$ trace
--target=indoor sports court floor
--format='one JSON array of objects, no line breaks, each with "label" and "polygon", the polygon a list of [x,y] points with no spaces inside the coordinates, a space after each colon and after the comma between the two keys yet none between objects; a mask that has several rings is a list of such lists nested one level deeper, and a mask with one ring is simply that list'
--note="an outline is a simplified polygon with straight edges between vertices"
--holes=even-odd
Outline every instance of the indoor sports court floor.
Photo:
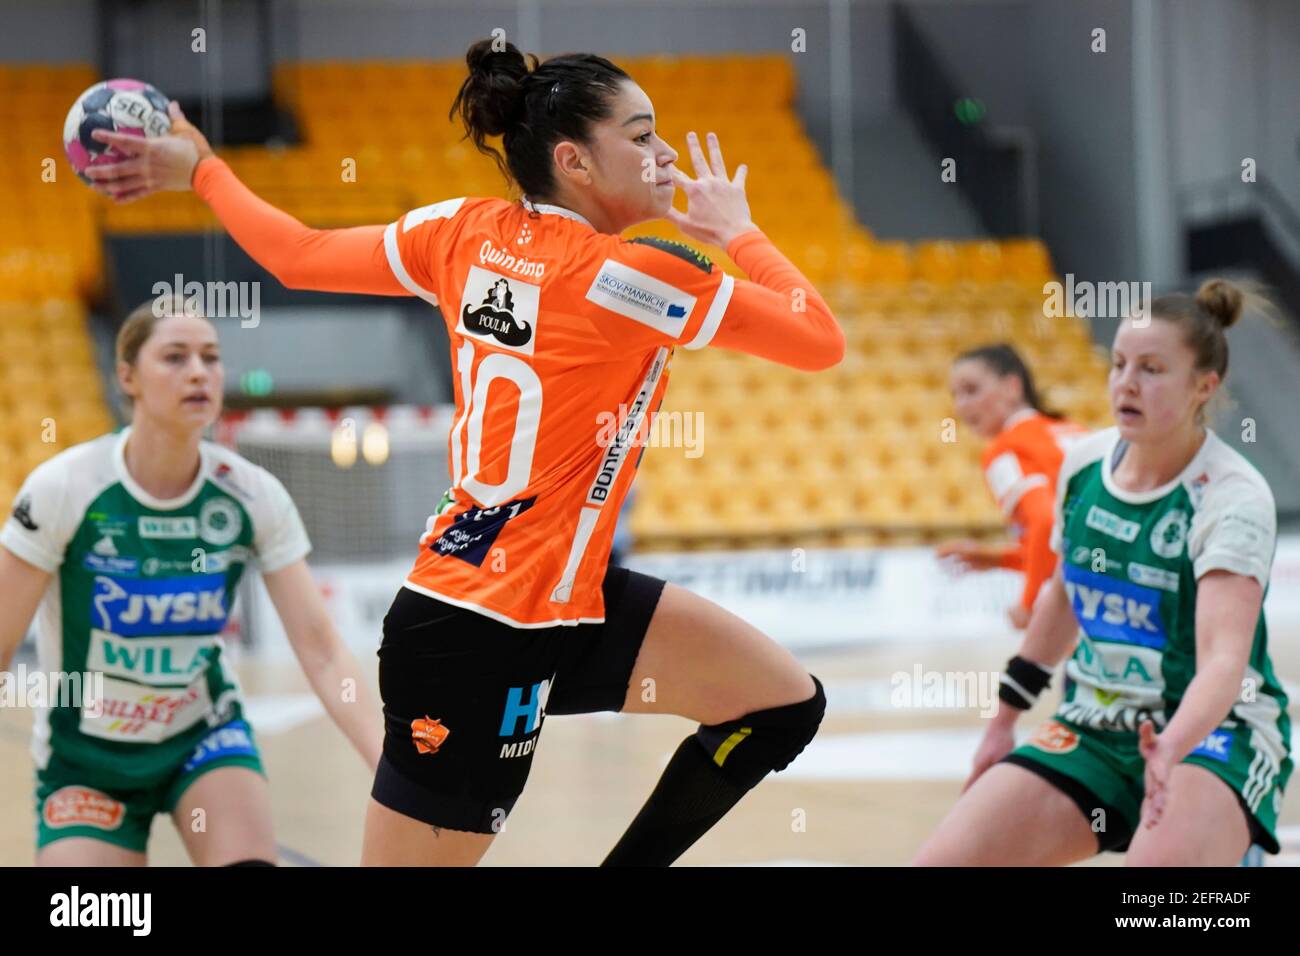
[{"label": "indoor sports court floor", "polygon": [[[826,684],[830,707],[819,738],[787,771],[764,782],[682,859],[681,865],[904,865],[955,799],[983,724],[975,709],[905,709],[892,706],[893,674],[941,671],[997,671],[1015,647],[1011,631],[990,642],[914,641],[804,652],[803,660]],[[674,748],[693,726],[677,717],[597,715],[547,719],[527,790],[485,860],[485,865],[590,865],[598,863],[639,808]],[[245,656],[238,667],[272,783],[276,827],[283,865],[351,865],[357,863],[370,776],[327,717],[292,664]],[[26,865],[32,861],[33,807],[28,739],[31,711],[0,708],[0,860],[0,865]],[[1300,633],[1273,633],[1270,642],[1274,662],[1294,701],[1300,694]],[[1300,864],[1300,804],[1293,793],[1282,813],[1284,853],[1266,865]],[[158,819],[153,830],[152,859],[156,864],[183,865],[187,859],[169,821]],[[1029,731],[1051,712],[1046,699],[1021,726]],[[1116,865],[1123,859],[1110,853],[1088,865]],[[365,664],[363,636],[349,635]]]}]

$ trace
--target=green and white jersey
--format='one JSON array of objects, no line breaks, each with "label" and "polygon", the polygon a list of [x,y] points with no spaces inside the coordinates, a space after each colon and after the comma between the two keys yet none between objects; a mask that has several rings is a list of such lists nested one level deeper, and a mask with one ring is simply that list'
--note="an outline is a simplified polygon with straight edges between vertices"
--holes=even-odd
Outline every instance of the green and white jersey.
[{"label": "green and white jersey", "polygon": [[40,668],[47,674],[103,674],[103,700],[90,707],[55,699],[37,712],[32,750],[38,767],[45,769],[52,755],[128,785],[153,780],[183,765],[204,733],[242,716],[236,677],[222,662],[222,633],[243,571],[254,558],[270,573],[303,558],[311,548],[300,517],[284,486],[270,473],[222,447],[203,441],[199,474],[185,494],[170,500],[154,499],[130,477],[123,458],[129,428],[63,451],[34,470],[18,494],[13,514],[0,532],[0,543],[23,560],[54,574],[36,617]]},{"label": "green and white jersey", "polygon": [[[1196,670],[1196,612],[1198,579],[1216,568],[1251,577],[1267,589],[1276,536],[1276,508],[1269,486],[1255,468],[1211,431],[1189,465],[1168,485],[1138,494],[1117,487],[1111,474],[1128,447],[1113,427],[1082,438],[1067,450],[1058,482],[1053,547],[1062,558],[1062,576],[1079,625],[1078,647],[1066,666],[1067,686],[1058,716],[1080,727],[1133,733],[1147,715],[1162,728],[1180,702]],[[1289,750],[1287,700],[1267,655],[1265,619],[1260,611],[1243,688],[1225,725],[1249,727],[1252,746],[1280,765]],[[1209,737],[1201,748],[1216,746]]]}]

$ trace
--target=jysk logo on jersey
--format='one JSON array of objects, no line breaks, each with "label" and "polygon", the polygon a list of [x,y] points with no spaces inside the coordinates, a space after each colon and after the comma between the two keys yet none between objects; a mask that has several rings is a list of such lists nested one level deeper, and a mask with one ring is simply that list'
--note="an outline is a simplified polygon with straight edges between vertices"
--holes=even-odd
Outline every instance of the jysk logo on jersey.
[{"label": "jysk logo on jersey", "polygon": [[1096,505],[1091,505],[1085,519],[1086,525],[1092,529],[1130,544],[1136,539],[1140,529],[1140,524],[1120,517]]},{"label": "jysk logo on jersey", "polygon": [[224,574],[198,574],[179,578],[123,579],[95,576],[92,599],[92,626],[125,637],[216,633],[222,630],[227,616]]},{"label": "jysk logo on jersey", "polygon": [[1207,735],[1201,743],[1193,750],[1189,756],[1202,756],[1225,763],[1229,762],[1232,740],[1232,734],[1227,731],[1214,731]]},{"label": "jysk logo on jersey", "polygon": [[1167,632],[1160,615],[1160,595],[1158,591],[1084,570],[1067,562],[1063,567],[1065,587],[1077,619],[1085,632],[1093,638],[1162,649],[1167,639]]},{"label": "jysk logo on jersey", "polygon": [[612,259],[606,259],[600,269],[586,295],[588,301],[658,330],[673,338],[680,337],[698,299],[678,288]]},{"label": "jysk logo on jersey", "polygon": [[470,266],[462,298],[457,332],[522,354],[534,355],[536,325],[540,299],[540,287],[476,266]]}]

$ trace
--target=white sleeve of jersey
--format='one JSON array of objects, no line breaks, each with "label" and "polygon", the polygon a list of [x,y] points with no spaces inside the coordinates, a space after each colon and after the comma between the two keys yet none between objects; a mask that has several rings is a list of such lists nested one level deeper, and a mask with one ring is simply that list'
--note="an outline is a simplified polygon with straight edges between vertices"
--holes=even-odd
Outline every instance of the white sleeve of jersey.
[{"label": "white sleeve of jersey", "polygon": [[1267,484],[1244,475],[1229,475],[1207,487],[1201,506],[1193,517],[1188,539],[1188,551],[1196,579],[1213,570],[1222,570],[1255,578],[1263,588],[1267,586],[1275,548],[1277,524],[1275,501]]},{"label": "white sleeve of jersey", "polygon": [[1032,488],[1047,484],[1047,477],[1041,474],[1024,474],[1018,455],[1013,451],[1007,451],[996,457],[990,462],[985,472],[986,481],[994,497],[1004,514],[1008,517],[1012,516],[1022,497]]},{"label": "white sleeve of jersey", "polygon": [[1083,468],[1107,454],[1114,444],[1117,433],[1113,427],[1093,432],[1070,441],[1064,448],[1064,456],[1056,484],[1053,526],[1050,539],[1050,549],[1060,556],[1062,544],[1063,514],[1066,493],[1070,479]]},{"label": "white sleeve of jersey", "polygon": [[284,485],[266,469],[257,468],[261,486],[257,499],[257,512],[254,516],[255,525],[254,546],[263,572],[270,573],[280,570],[305,557],[311,550],[311,544],[298,510]]},{"label": "white sleeve of jersey", "polygon": [[69,471],[60,461],[52,460],[43,463],[31,472],[15,499],[12,512],[0,532],[0,543],[16,556],[46,572],[54,573],[62,563],[67,545],[75,533],[81,516],[67,505]]}]

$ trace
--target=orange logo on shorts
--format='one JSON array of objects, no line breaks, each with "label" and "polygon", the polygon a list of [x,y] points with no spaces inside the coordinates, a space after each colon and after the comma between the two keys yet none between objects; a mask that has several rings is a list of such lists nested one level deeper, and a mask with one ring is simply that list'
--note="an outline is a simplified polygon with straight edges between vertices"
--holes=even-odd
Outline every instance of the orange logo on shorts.
[{"label": "orange logo on shorts", "polygon": [[1028,744],[1050,753],[1064,754],[1075,750],[1079,744],[1079,738],[1077,734],[1063,725],[1055,721],[1050,721],[1039,729],[1037,733],[1029,740]]},{"label": "orange logo on shorts", "polygon": [[411,723],[413,741],[418,752],[422,754],[429,753],[436,753],[439,748],[446,740],[450,733],[449,729],[441,724],[440,719],[430,719],[427,715],[423,718],[418,718]]},{"label": "orange logo on shorts", "polygon": [[115,830],[122,824],[125,812],[124,804],[99,791],[83,787],[67,786],[56,791],[46,798],[43,805],[43,820],[49,828],[59,828],[75,826],[88,826],[106,830]]}]

